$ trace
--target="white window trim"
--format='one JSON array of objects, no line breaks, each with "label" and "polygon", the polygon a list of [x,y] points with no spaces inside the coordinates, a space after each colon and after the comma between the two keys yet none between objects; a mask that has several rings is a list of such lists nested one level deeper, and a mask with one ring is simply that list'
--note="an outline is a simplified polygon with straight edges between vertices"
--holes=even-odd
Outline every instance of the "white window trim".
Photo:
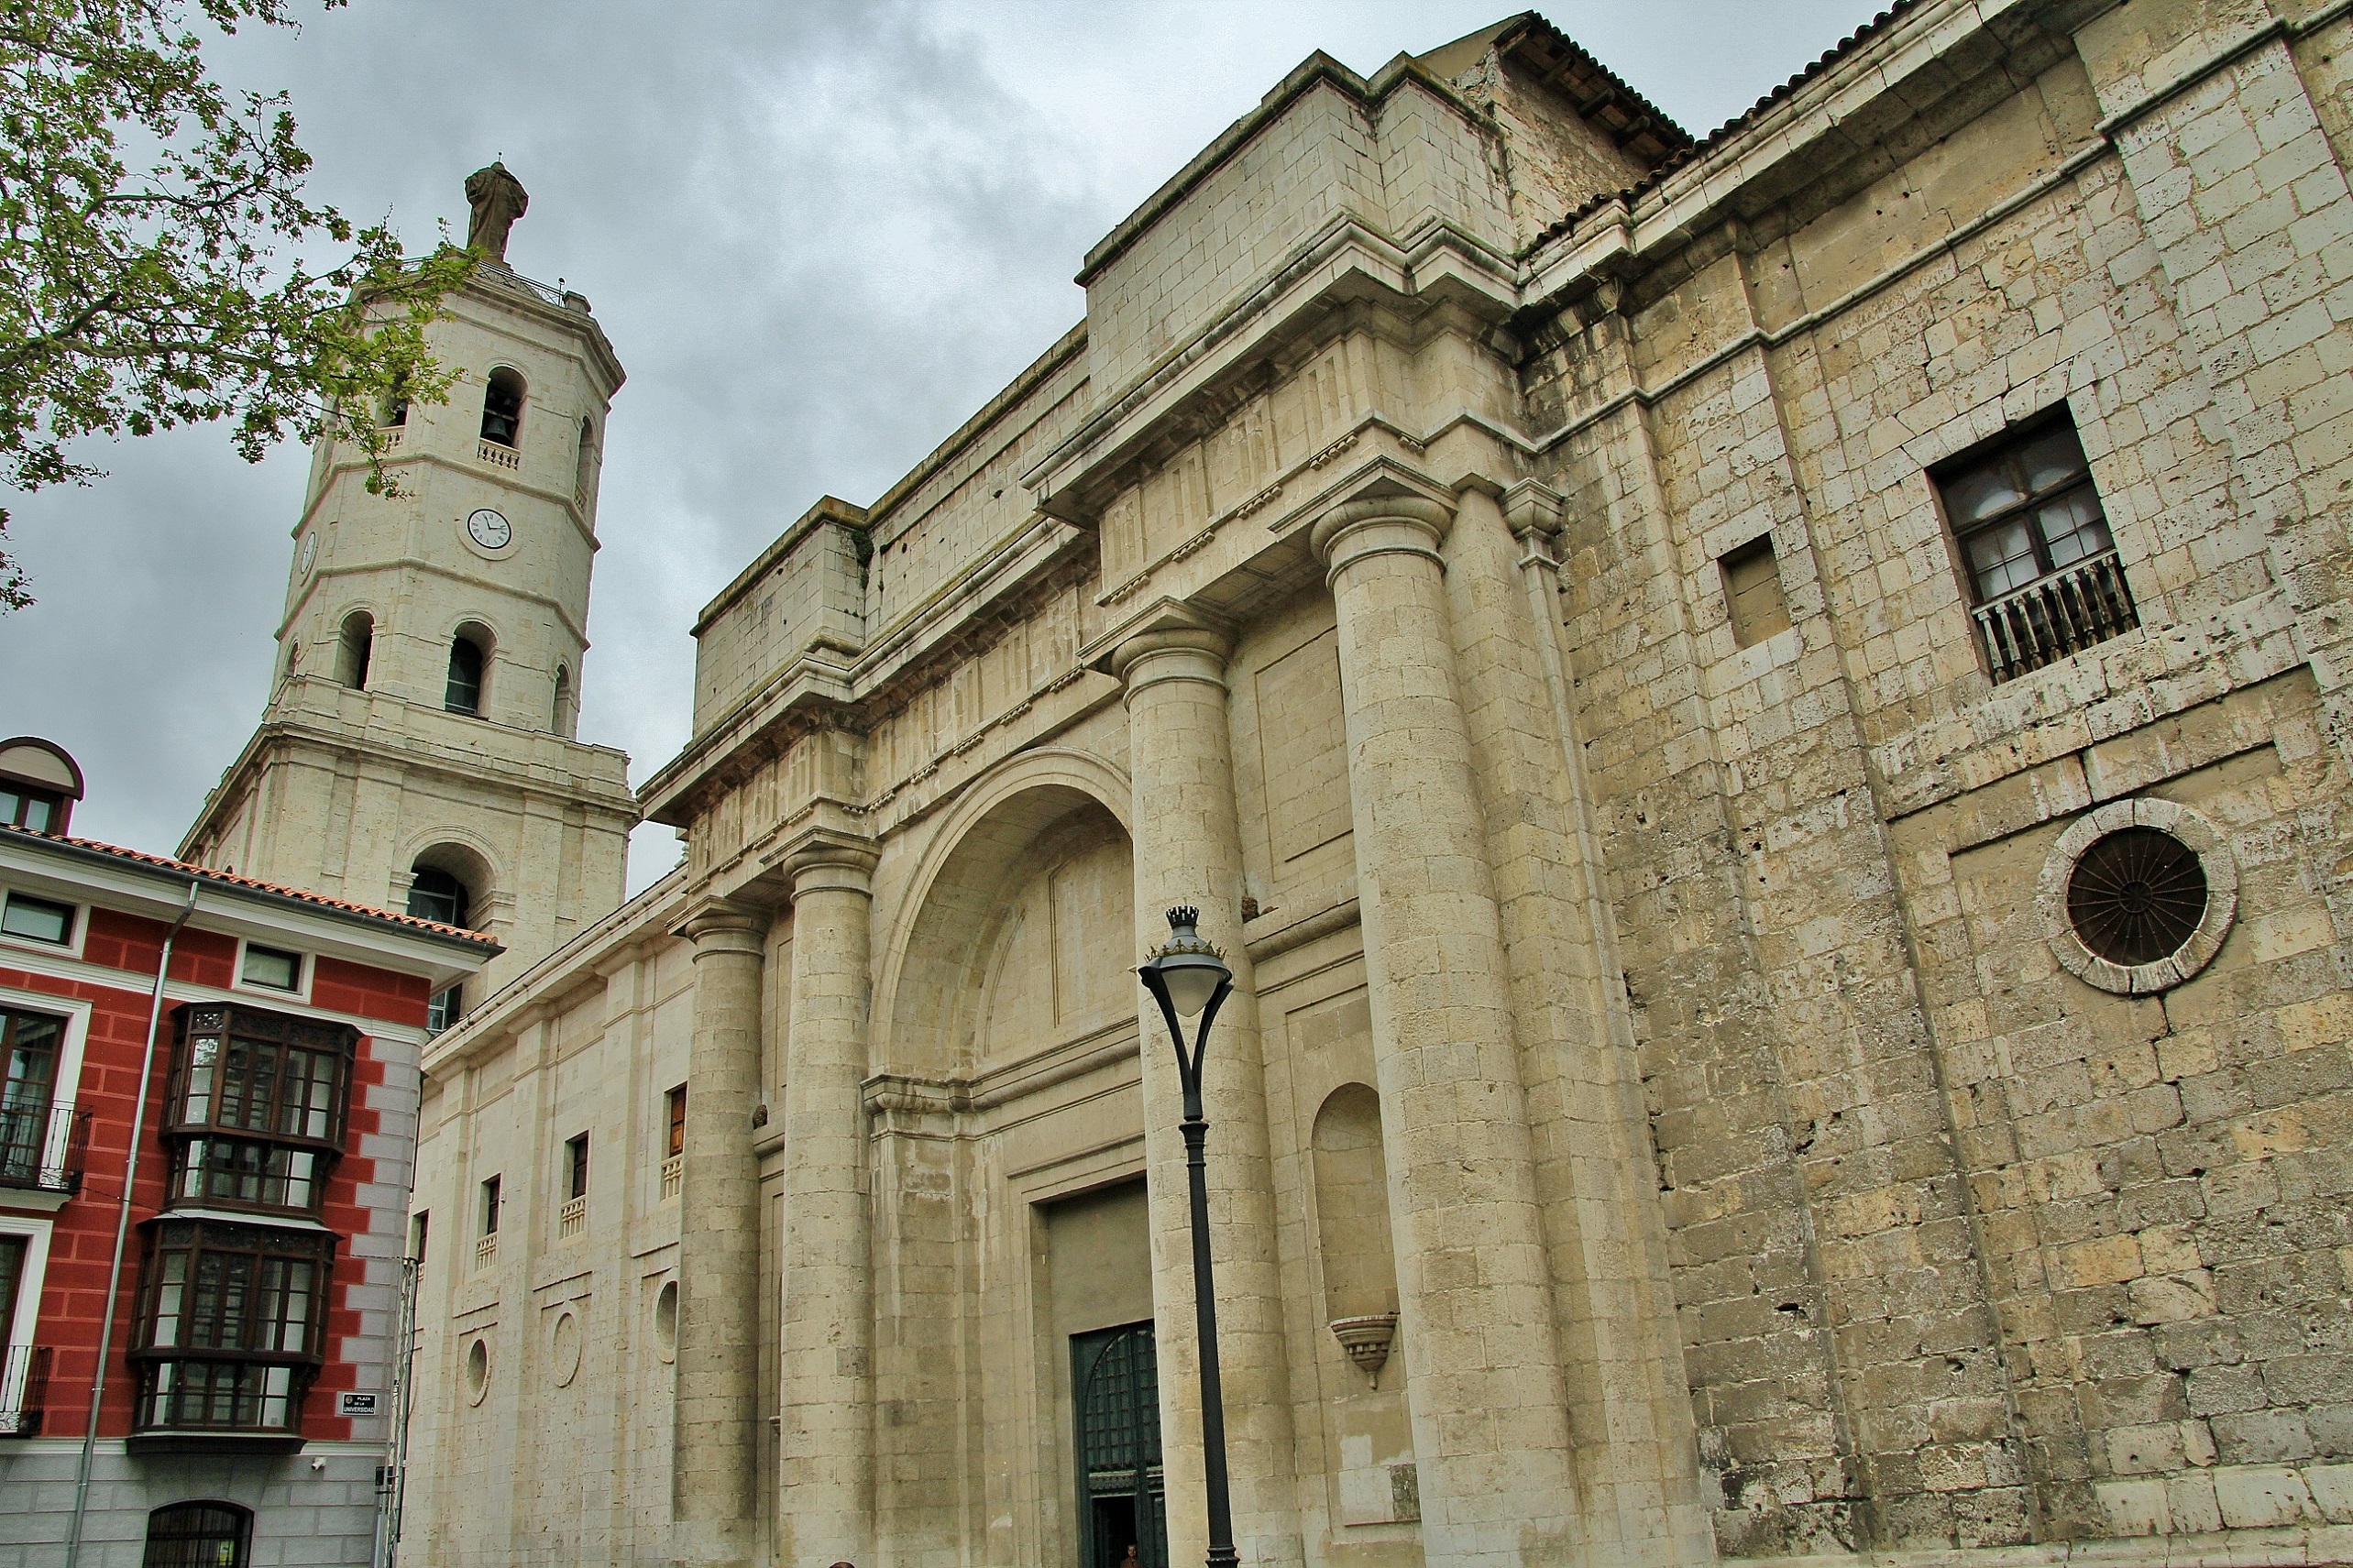
[{"label": "white window trim", "polygon": [[[0,1377],[6,1377],[5,1365],[19,1365],[29,1370],[29,1351],[36,1342],[53,1223],[45,1218],[0,1212],[0,1235],[23,1236],[27,1243],[7,1345],[7,1362],[0,1365]],[[22,1384],[0,1388],[0,1401],[21,1408]],[[27,1353],[20,1360],[18,1351]]]},{"label": "white window trim", "polygon": [[[244,994],[274,999],[281,1002],[308,1005],[315,967],[315,956],[300,948],[240,938],[237,942],[232,976],[232,990]],[[247,981],[244,976],[247,949],[257,945],[274,952],[290,953],[297,959],[298,983],[294,989],[284,990]]]},{"label": "white window trim", "polygon": [[20,893],[27,898],[71,907],[73,911],[70,938],[66,943],[51,943],[0,930],[0,947],[44,954],[82,958],[93,908],[90,904],[48,892],[0,884],[0,911],[4,911],[6,898],[11,893]]}]

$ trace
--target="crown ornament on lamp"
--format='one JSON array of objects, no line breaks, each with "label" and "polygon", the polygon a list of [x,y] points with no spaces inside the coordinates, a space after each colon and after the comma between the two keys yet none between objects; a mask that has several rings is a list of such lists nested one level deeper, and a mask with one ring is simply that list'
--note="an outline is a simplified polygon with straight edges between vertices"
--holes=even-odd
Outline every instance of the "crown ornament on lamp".
[{"label": "crown ornament on lamp", "polygon": [[1165,912],[1172,932],[1167,941],[1154,951],[1138,971],[1147,986],[1178,1017],[1188,1019],[1199,1015],[1222,989],[1230,987],[1232,973],[1217,948],[1198,935],[1199,910],[1192,905],[1179,905]]}]

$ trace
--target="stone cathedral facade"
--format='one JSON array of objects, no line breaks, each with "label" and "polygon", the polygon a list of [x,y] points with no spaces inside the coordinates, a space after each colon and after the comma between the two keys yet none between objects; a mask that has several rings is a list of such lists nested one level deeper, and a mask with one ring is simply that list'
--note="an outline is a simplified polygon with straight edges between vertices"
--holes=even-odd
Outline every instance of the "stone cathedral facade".
[{"label": "stone cathedral facade", "polygon": [[[699,617],[692,740],[636,795],[687,841],[680,869],[624,905],[535,945],[427,1051],[414,1226],[424,1248],[404,1563],[1114,1566],[1200,1562],[1204,1545],[1195,1349],[1174,1062],[1130,972],[1184,902],[1237,971],[1209,1047],[1210,1187],[1234,1504],[1243,1563],[1328,1566],[1644,1564],[1894,1553],[1922,1563],[2296,1563],[2353,1560],[2353,16],[2344,0],[1913,0],[1702,141],[1533,14],[1361,77],[1320,54],[1303,63],[1083,258],[1086,318],[879,499],[815,500]],[[522,437],[601,411],[610,374]]]}]

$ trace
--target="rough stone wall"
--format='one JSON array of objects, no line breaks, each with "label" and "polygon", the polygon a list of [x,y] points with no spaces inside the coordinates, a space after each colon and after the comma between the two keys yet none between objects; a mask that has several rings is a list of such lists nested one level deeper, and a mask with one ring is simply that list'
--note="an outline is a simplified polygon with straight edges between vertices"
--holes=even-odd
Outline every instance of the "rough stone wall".
[{"label": "rough stone wall", "polygon": [[[2258,874],[2300,834],[2304,866],[2334,865],[2339,834],[2328,799],[2333,759],[2289,687],[2253,685],[2289,663],[2295,605],[2334,603],[2341,543],[2282,545],[2328,502],[2286,503],[2332,460],[2335,404],[2312,375],[2334,350],[2304,296],[2328,286],[2341,180],[2277,42],[2212,75],[2104,146],[2091,127],[2234,43],[2224,19],[2135,5],[2147,33],[2084,44],[2094,71],[2130,57],[2141,71],[2128,92],[2061,59],[1939,145],[1840,200],[1793,193],[1795,223],[1758,220],[1763,244],[1698,235],[1658,287],[1561,323],[1529,381],[1537,428],[1569,423],[1631,385],[1661,390],[1578,428],[1555,456],[1573,527],[1568,614],[1633,988],[1703,1458],[1721,1488],[1718,1543],[1732,1555],[2320,1524],[2335,1475],[2278,1469],[2340,1454],[2324,1415],[2348,1315],[2333,1251],[2342,1184],[2302,1157],[2306,1124],[2336,1125],[2337,1046],[2314,1012],[2342,982],[2331,873]],[[2234,937],[2265,981],[2201,976],[2179,1009],[2233,1045],[2175,1044],[2156,1003],[2114,1002],[2059,971],[2033,908],[2036,876],[2059,825],[2092,804],[2134,791],[2214,803],[2263,913],[2294,938]],[[1927,467],[1985,435],[2063,401],[2082,434],[2146,628],[2051,672],[1989,687]],[[1757,535],[1770,536],[1793,628],[1738,648],[1713,563]],[[2281,726],[2261,807],[2196,769],[2249,749]],[[2285,1365],[2271,1394],[2231,1314]],[[2098,789],[2078,783],[2102,747],[2133,756]],[[2308,456],[2249,463],[2249,440],[2293,445],[2304,430]],[[2165,263],[2169,244],[2216,265],[2184,284]]]}]

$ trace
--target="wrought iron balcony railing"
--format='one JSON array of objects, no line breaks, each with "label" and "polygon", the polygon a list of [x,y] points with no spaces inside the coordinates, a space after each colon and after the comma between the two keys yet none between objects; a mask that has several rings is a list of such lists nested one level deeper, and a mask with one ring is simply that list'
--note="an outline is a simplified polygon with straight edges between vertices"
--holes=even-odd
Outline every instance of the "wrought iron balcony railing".
[{"label": "wrought iron balcony railing", "polygon": [[16,1346],[8,1350],[4,1363],[0,1363],[0,1438],[38,1436],[41,1432],[45,1415],[46,1397],[53,1349],[48,1346]]},{"label": "wrought iron balcony railing", "polygon": [[0,1104],[0,1187],[71,1195],[81,1191],[92,1113],[69,1102],[38,1102],[11,1105]]},{"label": "wrought iron balcony railing", "polygon": [[2006,681],[2061,660],[2139,626],[2138,614],[2117,555],[2112,550],[2062,568],[1973,609],[1995,681]]}]

